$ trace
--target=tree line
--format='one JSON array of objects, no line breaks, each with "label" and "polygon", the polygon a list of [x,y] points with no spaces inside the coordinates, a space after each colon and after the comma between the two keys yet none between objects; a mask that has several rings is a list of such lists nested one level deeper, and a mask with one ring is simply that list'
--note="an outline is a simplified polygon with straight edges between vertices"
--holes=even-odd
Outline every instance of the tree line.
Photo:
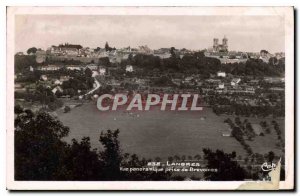
[{"label": "tree line", "polygon": [[247,76],[249,75],[258,77],[263,76],[283,76],[285,69],[285,63],[284,59],[276,60],[276,64],[272,59],[268,64],[260,59],[249,59],[244,63],[232,63],[222,64],[219,59],[205,56],[202,51],[191,54],[186,54],[181,57],[173,52],[171,47],[170,51],[172,55],[168,58],[164,58],[162,59],[158,56],[143,54],[129,55],[128,59],[120,63],[124,65],[131,64],[141,68],[148,70],[157,70],[171,72],[179,72],[189,74],[199,74],[206,78],[207,78],[212,74],[216,74],[216,72],[221,71],[234,75]]}]

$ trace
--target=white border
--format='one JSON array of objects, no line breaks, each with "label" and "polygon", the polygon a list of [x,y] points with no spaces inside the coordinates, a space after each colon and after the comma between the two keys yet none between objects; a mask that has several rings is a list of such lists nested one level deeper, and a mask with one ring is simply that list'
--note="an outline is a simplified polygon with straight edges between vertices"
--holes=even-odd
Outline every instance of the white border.
[{"label": "white border", "polygon": [[293,7],[197,7],[10,7],[7,11],[7,45],[7,107],[6,111],[7,125],[7,188],[17,190],[41,190],[45,189],[50,190],[216,190],[220,189],[225,190],[232,190],[246,182],[217,182],[191,181],[179,182],[175,181],[161,182],[143,182],[139,181],[125,182],[116,181],[112,182],[84,182],[70,181],[66,182],[52,181],[53,182],[14,181],[14,156],[13,129],[14,115],[13,111],[14,101],[14,61],[13,57],[14,51],[14,15],[19,14],[58,14],[62,15],[66,14],[95,15],[280,15],[285,17],[285,35],[286,69],[286,107],[285,128],[286,132],[285,136],[286,150],[286,181],[280,183],[280,189],[291,189],[294,185],[294,30]]}]

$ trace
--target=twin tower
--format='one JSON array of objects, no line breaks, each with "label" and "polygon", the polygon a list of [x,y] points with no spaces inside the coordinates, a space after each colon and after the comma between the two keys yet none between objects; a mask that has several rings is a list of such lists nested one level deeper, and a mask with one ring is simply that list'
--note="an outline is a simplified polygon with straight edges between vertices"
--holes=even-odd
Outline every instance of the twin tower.
[{"label": "twin tower", "polygon": [[218,38],[214,38],[213,41],[213,51],[216,52],[228,52],[228,40],[224,35],[224,38],[222,40],[222,44],[217,43],[219,42],[219,39]]}]

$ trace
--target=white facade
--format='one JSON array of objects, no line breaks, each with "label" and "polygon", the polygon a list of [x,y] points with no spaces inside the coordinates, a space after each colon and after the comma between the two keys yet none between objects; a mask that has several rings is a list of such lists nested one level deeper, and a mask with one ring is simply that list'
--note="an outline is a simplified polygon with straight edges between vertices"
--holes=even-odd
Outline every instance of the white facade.
[{"label": "white facade", "polygon": [[41,75],[40,79],[44,81],[46,81],[48,79],[46,75]]},{"label": "white facade", "polygon": [[46,66],[39,66],[38,65],[37,70],[42,71],[54,71],[58,70],[62,68],[62,66],[58,65],[50,65]]},{"label": "white facade", "polygon": [[57,80],[54,81],[54,84],[57,85],[61,85],[63,83],[61,81],[57,79]]},{"label": "white facade", "polygon": [[242,80],[239,78],[234,78],[233,80],[232,78],[231,85],[231,86],[235,86],[239,84],[238,83]]},{"label": "white facade", "polygon": [[57,92],[63,92],[63,89],[60,87],[58,86],[52,89],[53,94],[55,94]]},{"label": "white facade", "polygon": [[225,86],[224,83],[220,83],[218,86],[219,89],[224,89]]},{"label": "white facade", "polygon": [[126,68],[126,72],[133,72],[133,66],[131,65],[127,65]]},{"label": "white facade", "polygon": [[92,77],[94,77],[100,74],[96,71],[92,71]]},{"label": "white facade", "polygon": [[82,68],[83,67],[77,66],[67,66],[66,69],[71,70],[79,70],[79,72]]},{"label": "white facade", "polygon": [[220,77],[226,77],[226,73],[224,72],[217,72],[217,76]]},{"label": "white facade", "polygon": [[99,71],[100,75],[103,75],[101,76],[105,75],[106,71],[106,69],[104,68],[100,68]]}]

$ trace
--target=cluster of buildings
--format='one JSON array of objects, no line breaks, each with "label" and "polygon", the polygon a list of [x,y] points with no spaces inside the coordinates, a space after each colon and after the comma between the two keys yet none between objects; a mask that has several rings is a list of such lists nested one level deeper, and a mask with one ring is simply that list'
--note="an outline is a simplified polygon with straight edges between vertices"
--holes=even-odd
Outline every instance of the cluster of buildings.
[{"label": "cluster of buildings", "polygon": [[[98,64],[99,58],[108,57],[111,63],[119,63],[123,60],[128,59],[129,55],[136,56],[134,55],[139,54],[152,55],[157,56],[163,59],[171,56],[170,48],[162,48],[154,50],[149,48],[147,45],[140,46],[137,48],[126,47],[122,48],[110,48],[109,50],[105,48],[101,48],[97,47],[97,48],[84,47],[80,45],[74,44],[64,43],[66,44],[61,44],[57,46],[53,45],[46,50],[39,49],[34,53],[28,55],[36,55],[40,63],[44,62],[46,58],[58,60],[69,59],[78,60],[85,63],[93,61]],[[174,51],[178,56],[182,57],[183,55],[193,53],[193,51],[184,48],[182,49],[174,49]],[[21,51],[15,55],[24,55]]]},{"label": "cluster of buildings", "polygon": [[[85,63],[90,62],[98,63],[99,58],[108,57],[111,63],[119,63],[123,60],[128,59],[129,55],[135,56],[137,54],[141,54],[158,56],[162,59],[171,57],[171,48],[163,48],[152,50],[146,45],[140,46],[137,48],[126,47],[117,49],[115,48],[105,49],[107,48],[94,48],[84,47],[80,45],[74,44],[65,43],[57,46],[51,46],[45,51],[39,48],[36,53],[37,59],[40,63],[45,61],[46,57],[51,58],[58,60],[69,59],[78,60]],[[268,51],[264,50],[255,53],[251,52],[229,51],[229,40],[225,35],[220,44],[218,38],[214,38],[213,41],[212,47],[204,50],[205,56],[219,59],[223,64],[234,63],[245,63],[249,58],[256,59],[260,59],[267,63],[268,63],[270,58],[274,57],[278,60],[284,58],[285,54],[281,52],[281,53],[270,54]],[[182,49],[174,49],[174,53],[178,56],[182,58],[184,55],[193,53],[196,51],[189,50],[184,48]],[[21,53],[17,53],[17,55],[22,55]]]},{"label": "cluster of buildings", "polygon": [[249,58],[256,59],[260,59],[267,63],[268,63],[270,58],[274,57],[278,60],[285,57],[285,55],[283,52],[279,53],[272,54],[265,50],[261,50],[260,52],[253,53],[255,52],[250,52],[230,51],[229,49],[228,40],[229,39],[224,36],[222,40],[222,44],[219,44],[219,39],[214,37],[213,41],[213,45],[212,47],[205,50],[205,56],[219,59],[223,64],[232,63],[245,63]]}]

